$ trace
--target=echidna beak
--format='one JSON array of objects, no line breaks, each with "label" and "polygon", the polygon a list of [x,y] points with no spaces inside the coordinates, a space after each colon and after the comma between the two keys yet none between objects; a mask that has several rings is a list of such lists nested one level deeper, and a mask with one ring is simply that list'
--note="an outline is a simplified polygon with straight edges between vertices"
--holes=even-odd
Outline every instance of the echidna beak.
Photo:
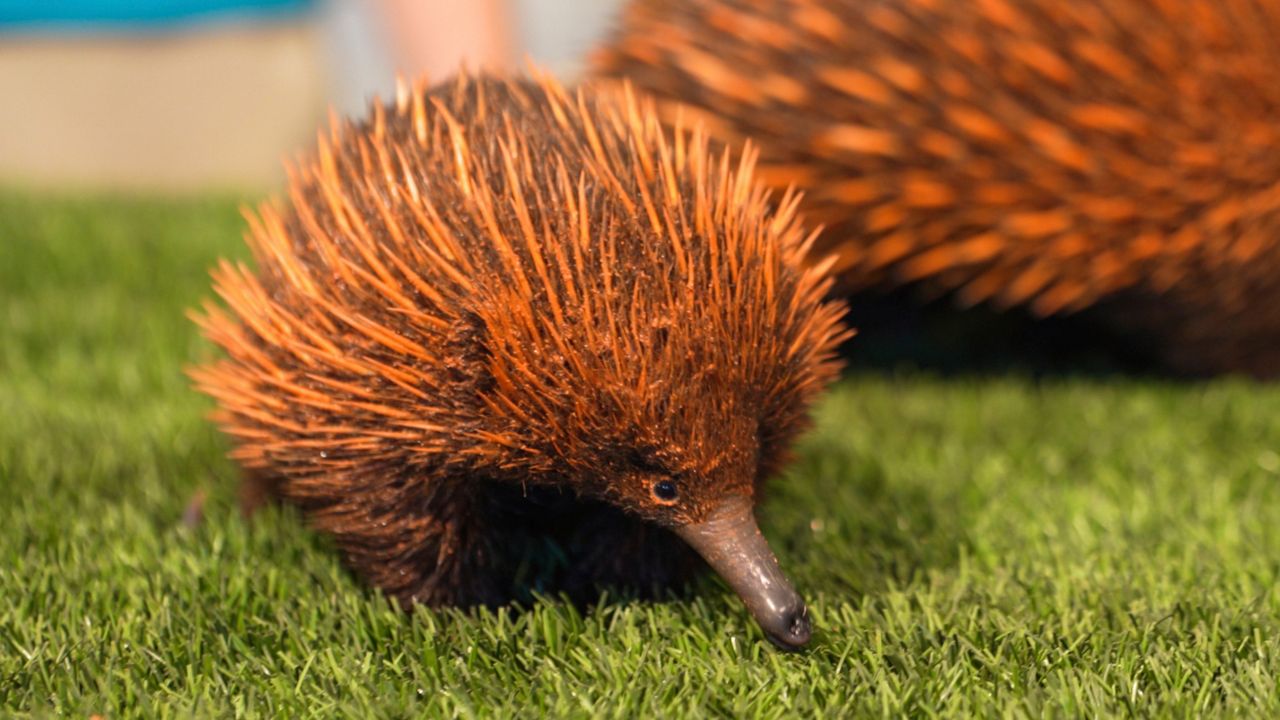
[{"label": "echidna beak", "polygon": [[806,605],[782,572],[773,553],[758,528],[748,498],[732,498],[712,511],[704,521],[676,528],[675,532],[699,553],[716,572],[735,590],[770,640],[781,649],[790,651],[802,648],[810,640],[811,626]]}]

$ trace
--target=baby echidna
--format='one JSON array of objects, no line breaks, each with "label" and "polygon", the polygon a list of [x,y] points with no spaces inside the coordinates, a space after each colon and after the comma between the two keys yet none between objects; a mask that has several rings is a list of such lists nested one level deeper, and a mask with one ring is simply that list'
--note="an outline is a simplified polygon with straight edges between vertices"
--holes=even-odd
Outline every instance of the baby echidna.
[{"label": "baby echidna", "polygon": [[834,271],[850,289],[914,284],[963,302],[1027,306],[1040,316],[1092,307],[1102,319],[1154,336],[1172,365],[1192,372],[1242,371],[1265,376],[1280,370],[1280,2],[1244,0],[633,0],[615,37],[595,61],[597,75],[629,77],[636,86],[668,101],[662,115],[674,118],[673,101],[684,101],[724,143],[752,137],[761,149],[759,176],[777,188],[793,184],[804,191],[805,218],[826,225],[816,249],[840,256]]},{"label": "baby echidna", "polygon": [[191,372],[199,388],[217,400],[216,417],[253,485],[300,508],[314,526],[333,535],[354,570],[405,605],[499,603],[527,588],[576,591],[599,583],[644,588],[671,582],[690,566],[684,539],[737,591],[770,638],[783,647],[799,647],[810,637],[808,614],[756,527],[753,508],[761,482],[777,470],[815,395],[838,371],[833,349],[845,336],[839,306],[822,300],[830,285],[822,269],[802,266],[806,240],[789,196],[774,204],[754,181],[750,153],[735,167],[711,156],[704,135],[664,131],[652,109],[626,92],[566,91],[554,83],[464,77],[432,90],[403,88],[392,106],[376,104],[368,121],[334,128],[313,158],[292,174],[287,204],[264,206],[249,224],[257,271],[224,262],[213,274],[228,311],[209,302],[196,320],[227,357]]}]

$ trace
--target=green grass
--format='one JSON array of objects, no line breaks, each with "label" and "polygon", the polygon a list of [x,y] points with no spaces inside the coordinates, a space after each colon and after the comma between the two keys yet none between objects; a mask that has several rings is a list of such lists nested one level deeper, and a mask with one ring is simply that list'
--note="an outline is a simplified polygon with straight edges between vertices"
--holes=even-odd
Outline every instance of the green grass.
[{"label": "green grass", "polygon": [[[248,524],[233,509],[235,475],[220,437],[201,419],[208,403],[189,389],[180,367],[209,353],[182,313],[208,292],[205,270],[220,254],[243,255],[235,203],[53,200],[0,194],[0,713],[128,716],[269,716],[526,714],[637,716],[698,714],[776,717],[835,710],[872,715],[1150,716],[1278,716],[1280,694],[1280,389],[1236,381],[1194,384],[1120,378],[938,377],[912,372],[852,374],[818,410],[818,427],[765,508],[764,530],[812,607],[818,629],[810,651],[792,656],[772,651],[724,585],[708,579],[687,596],[660,603],[605,600],[585,614],[553,599],[524,610],[399,614],[346,573],[324,540],[309,534],[291,512],[273,511]],[[210,492],[205,524],[185,530],[178,519],[194,491]]]}]

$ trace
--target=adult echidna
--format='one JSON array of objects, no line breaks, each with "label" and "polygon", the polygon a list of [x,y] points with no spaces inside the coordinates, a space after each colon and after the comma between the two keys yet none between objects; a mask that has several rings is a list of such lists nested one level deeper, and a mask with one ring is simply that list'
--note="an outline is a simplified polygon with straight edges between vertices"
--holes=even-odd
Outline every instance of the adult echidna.
[{"label": "adult echidna", "polygon": [[213,276],[229,312],[209,302],[196,320],[227,357],[192,373],[199,388],[217,400],[216,414],[252,484],[302,509],[312,524],[334,536],[353,569],[405,605],[501,603],[531,584],[546,592],[607,583],[643,589],[681,577],[692,556],[667,530],[696,550],[737,592],[774,643],[797,648],[810,637],[808,614],[756,527],[752,505],[761,482],[778,468],[816,393],[838,372],[833,347],[845,337],[839,306],[823,300],[831,281],[801,263],[806,241],[789,197],[774,205],[753,179],[752,160],[712,159],[704,135],[663,131],[652,109],[627,92],[566,91],[553,82],[463,77],[435,89],[402,88],[393,106],[375,105],[367,122],[335,127],[311,161],[292,173],[287,205],[265,205],[249,224],[257,271],[223,262]]},{"label": "adult echidna", "polygon": [[1280,111],[1280,3],[1258,0],[807,0],[633,0],[615,37],[596,57],[594,74],[624,77],[668,102],[659,111],[674,118],[674,101],[684,101],[724,143],[752,137],[761,149],[759,176],[778,188],[793,184],[803,190],[806,218],[827,225],[815,248],[839,255],[835,271],[850,289],[912,284],[971,303],[1026,306],[1041,316],[1091,307],[1098,317],[1154,337],[1173,366],[1192,372],[1242,371],[1264,376],[1280,373]]}]

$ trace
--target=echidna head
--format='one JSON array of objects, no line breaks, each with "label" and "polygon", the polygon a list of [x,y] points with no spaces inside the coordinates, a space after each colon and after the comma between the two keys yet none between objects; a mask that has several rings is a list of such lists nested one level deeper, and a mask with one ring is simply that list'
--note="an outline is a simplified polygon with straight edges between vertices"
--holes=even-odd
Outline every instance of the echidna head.
[{"label": "echidna head", "polygon": [[[835,372],[829,353],[841,334],[838,308],[823,302],[821,274],[800,269],[793,255],[762,251],[722,278],[703,278],[689,284],[678,262],[637,261],[599,269],[615,275],[590,294],[579,293],[591,306],[575,307],[564,301],[538,324],[509,319],[514,302],[495,301],[482,312],[490,381],[483,399],[494,425],[485,435],[506,448],[491,455],[504,475],[518,474],[524,482],[567,488],[669,529],[689,544],[736,590],[772,641],[791,650],[807,643],[811,630],[805,604],[790,585],[757,527],[753,511],[757,486],[779,466],[782,455],[801,426],[812,396]],[[628,240],[620,240],[617,256],[629,255]],[[633,241],[654,248],[652,236]],[[764,237],[756,241],[784,244],[784,239]]]},{"label": "echidna head", "polygon": [[[806,606],[780,569],[772,551],[758,529],[753,511],[756,488],[768,469],[763,465],[761,424],[780,420],[770,416],[754,388],[708,362],[703,368],[683,367],[678,372],[652,378],[648,387],[640,390],[638,374],[654,371],[653,359],[632,355],[620,360],[622,375],[606,372],[594,376],[598,384],[573,396],[591,398],[599,421],[563,428],[569,432],[553,441],[573,454],[563,458],[568,466],[552,476],[582,494],[606,501],[624,511],[670,530],[689,543],[740,596],[772,642],[785,649],[797,649],[809,641],[810,625]],[[576,410],[579,421],[596,414],[580,406]]]},{"label": "echidna head", "polygon": [[757,481],[762,475],[760,442],[757,419],[746,413],[717,416],[714,404],[690,421],[679,413],[664,428],[669,434],[664,442],[633,445],[621,461],[617,473],[601,489],[614,504],[673,531],[700,554],[740,596],[772,642],[784,649],[796,649],[809,642],[810,623],[805,603],[788,581],[758,528],[753,511]]}]

